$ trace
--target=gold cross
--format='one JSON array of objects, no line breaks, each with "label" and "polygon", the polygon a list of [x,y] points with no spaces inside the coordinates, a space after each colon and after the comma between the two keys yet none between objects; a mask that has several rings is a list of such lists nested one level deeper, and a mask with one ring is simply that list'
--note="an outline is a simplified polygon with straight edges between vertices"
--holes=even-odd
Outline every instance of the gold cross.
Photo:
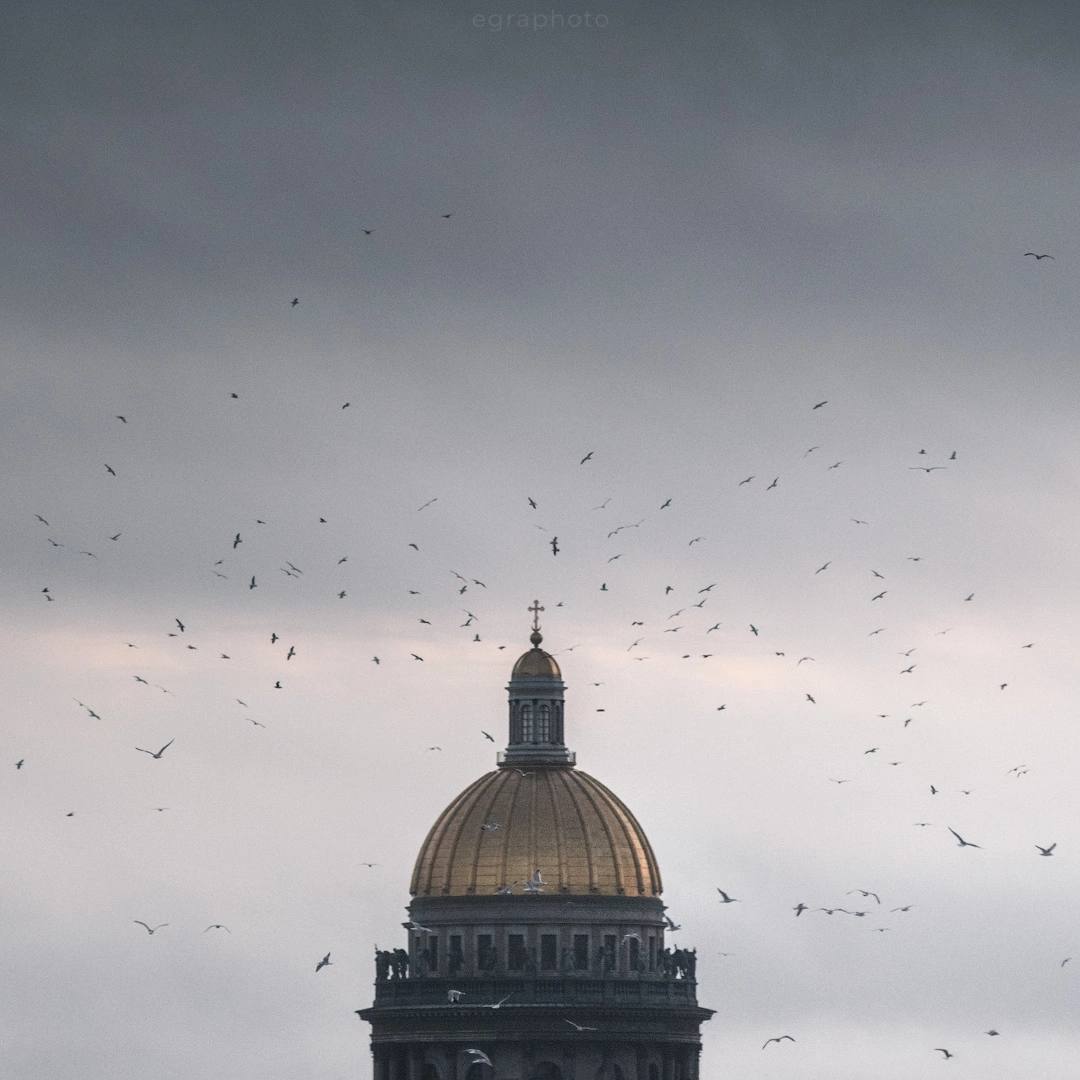
[{"label": "gold cross", "polygon": [[534,604],[527,609],[532,612],[534,617],[532,630],[536,631],[539,630],[539,612],[545,611],[545,608],[539,604],[539,600],[534,600]]}]

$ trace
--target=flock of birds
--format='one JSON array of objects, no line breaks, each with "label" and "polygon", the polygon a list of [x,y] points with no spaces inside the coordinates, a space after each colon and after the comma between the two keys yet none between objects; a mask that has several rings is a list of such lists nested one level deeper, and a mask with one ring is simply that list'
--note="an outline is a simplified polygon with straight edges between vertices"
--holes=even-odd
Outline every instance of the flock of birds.
[{"label": "flock of birds", "polygon": [[[714,581],[692,586],[692,599],[668,613],[646,612],[629,623],[635,638],[624,649],[632,654],[650,639],[654,645],[682,632],[687,639],[696,633],[703,644],[726,625],[705,613],[719,582]],[[248,540],[247,529],[267,526],[267,519],[258,518],[250,525],[230,529],[225,544],[229,549],[206,570],[222,581],[238,580],[247,592],[263,587],[266,582],[266,568],[240,568],[241,550]],[[801,901],[792,908],[797,919],[807,912],[863,920],[885,910],[878,892],[858,888],[850,893],[874,904],[850,907],[821,905],[816,907]],[[52,523],[55,515],[36,512],[32,516],[47,532],[43,539],[55,550],[65,550],[97,561],[99,554],[83,543],[60,538]],[[459,599],[471,591],[488,589],[483,579],[447,567],[447,590],[452,588]],[[929,477],[961,466],[958,450],[952,450],[930,464],[916,463],[903,466],[910,471],[917,471]],[[188,639],[189,619],[177,616],[166,635],[181,644],[185,653],[198,653],[204,646]],[[309,572],[298,555],[295,560],[283,558],[275,570],[284,577],[299,582]],[[275,629],[268,628],[266,638],[272,647],[279,647],[283,665],[298,656],[298,644],[283,641]],[[480,616],[467,607],[460,608],[465,618],[456,628],[468,631],[474,644],[488,640],[479,631]],[[906,663],[897,669],[898,676],[912,676],[920,666],[919,646],[911,646],[898,652]],[[133,746],[133,750],[159,763],[177,740],[171,736],[158,747]],[[864,602],[874,610],[887,606],[893,585],[868,591]],[[615,525],[606,532],[606,541],[611,541],[627,531],[641,529],[648,519],[644,517]],[[967,838],[947,823],[941,827],[955,839],[957,848],[981,851],[984,844]],[[546,541],[552,557],[566,556],[567,545],[551,530],[537,523],[536,529],[552,533]],[[798,672],[818,663],[815,657],[796,649],[789,660]],[[132,680],[141,686],[167,694],[173,691],[138,672],[132,672]],[[538,869],[530,880],[520,883],[526,892],[540,892],[547,883]],[[1057,853],[1057,841],[1032,844],[1039,858],[1050,858]],[[756,621],[746,620],[744,632],[764,644],[765,628]],[[64,598],[56,594],[51,583],[36,586],[45,602],[53,605]],[[171,924],[133,920],[150,938]],[[717,656],[717,651],[699,652],[695,650],[676,654],[682,660],[708,660]],[[732,483],[736,492],[752,488],[759,475],[752,473]],[[768,1037],[760,1049],[797,1040],[791,1033]],[[491,1065],[490,1057],[478,1047],[465,1051],[471,1061]],[[759,482],[764,493],[778,490],[784,476],[768,474],[769,483]],[[655,514],[667,511],[675,504],[678,496],[664,495],[656,504]],[[541,502],[529,493],[522,499],[530,514],[541,512]],[[802,701],[809,706],[819,706],[819,691],[802,690]],[[122,472],[111,463],[102,463],[105,475],[122,483]],[[590,449],[578,459],[578,468],[584,468],[594,461],[599,449]],[[722,889],[717,888],[721,906],[744,902]],[[826,559],[813,570],[812,577],[830,573],[835,560]],[[888,576],[876,567],[866,567],[869,581],[885,582]],[[76,697],[76,702],[92,719],[101,720],[102,713]],[[598,1030],[567,1017],[564,1022],[577,1032],[592,1032]],[[656,591],[665,599],[685,586],[666,583]],[[975,590],[958,591],[957,602],[971,605],[976,599]],[[127,527],[106,534],[106,543],[120,545]],[[425,655],[406,649],[401,658],[424,664]],[[316,974],[333,965],[329,951],[315,965]],[[910,912],[915,905],[908,903],[886,909],[891,915]],[[446,996],[449,1003],[461,1003],[464,992],[451,988]],[[33,764],[25,755],[14,762],[14,768],[21,773]],[[931,1048],[946,1061],[956,1056],[949,1047]],[[1007,772],[1017,778],[1027,775],[1027,765],[1016,765]],[[226,924],[210,923],[202,933],[217,931],[231,932]],[[776,658],[788,658],[788,649],[770,645],[769,650]],[[264,721],[245,714],[243,719],[254,728],[266,728]],[[614,590],[606,577],[596,583],[597,591],[607,593]],[[706,536],[695,535],[687,539],[688,548],[708,542]],[[417,506],[415,513],[422,513],[438,501],[437,495]],[[350,594],[344,585],[332,591],[337,600],[346,600]],[[232,662],[232,653],[211,648],[221,662]],[[817,414],[831,404],[827,399],[814,403],[809,409]],[[887,632],[886,626],[875,626],[866,633],[870,639]],[[618,562],[626,552],[617,551],[606,557],[606,566]],[[285,691],[285,675],[273,680],[272,690]],[[806,459],[822,450],[822,445],[811,445],[801,456]],[[410,540],[403,546],[417,554],[422,550],[418,540]],[[369,662],[378,667],[383,665],[386,653],[372,655]],[[1047,253],[1025,252],[1037,262],[1054,257]],[[432,628],[435,620],[417,615],[417,625]],[[878,754],[884,748],[874,744],[863,751],[864,757]],[[868,520],[851,516],[850,523],[857,528],[869,526]],[[125,428],[129,427],[129,413],[115,414],[115,418]],[[350,556],[346,552],[335,559],[337,568],[347,565]],[[850,777],[829,777],[830,782],[840,785],[853,782]],[[596,512],[607,512],[611,498],[591,508]],[[941,790],[935,781],[926,783],[931,797]],[[1032,650],[1037,642],[1017,642],[1017,649]],[[906,730],[913,722],[913,714],[898,719]],[[825,467],[830,471],[843,467],[844,460],[836,460]],[[510,995],[485,1007],[498,1009],[509,1000]],[[238,697],[234,701],[246,712],[250,709],[246,699]],[[481,738],[494,743],[496,738],[486,730],[480,729]],[[923,555],[911,554],[906,559],[915,564],[923,562]],[[409,587],[409,597],[422,597],[423,590]],[[710,625],[692,626],[690,620],[701,617]],[[918,449],[915,458],[927,459],[927,448]],[[126,649],[139,650],[138,642],[125,641]],[[492,830],[500,828],[499,822],[490,822],[481,827]],[[890,926],[873,926],[875,933],[887,933]],[[996,1028],[987,1028],[985,1035],[995,1037],[1000,1034]],[[651,656],[636,654],[631,659],[641,663]],[[929,821],[914,822],[917,828],[933,827]],[[328,517],[319,516],[315,525],[328,525]],[[924,707],[926,700],[912,702],[911,709]],[[727,711],[728,703],[715,704],[716,711]],[[293,297],[290,307],[299,307],[300,297]],[[950,634],[952,626],[937,631],[942,636]],[[888,764],[895,767],[904,764],[899,760],[888,760]],[[997,685],[1004,692],[1010,684],[1007,680]],[[230,391],[230,400],[240,401],[239,394]],[[427,751],[441,751],[441,745],[430,745]],[[668,919],[669,928],[676,931],[680,927]],[[366,861],[363,865],[372,868],[381,864]],[[352,403],[346,400],[339,409],[348,409]],[[597,680],[590,685],[598,688],[606,684]],[[561,651],[570,653],[578,646],[572,645]],[[880,713],[878,719],[889,719],[889,713]],[[508,649],[508,644],[497,644],[498,650]],[[1071,958],[1066,956],[1059,966],[1064,967]],[[70,809],[65,816],[71,818],[76,813]],[[606,712],[605,707],[597,707],[596,712]],[[154,807],[161,813],[168,807]],[[565,606],[561,599],[554,607]],[[971,789],[960,789],[967,796]]]}]

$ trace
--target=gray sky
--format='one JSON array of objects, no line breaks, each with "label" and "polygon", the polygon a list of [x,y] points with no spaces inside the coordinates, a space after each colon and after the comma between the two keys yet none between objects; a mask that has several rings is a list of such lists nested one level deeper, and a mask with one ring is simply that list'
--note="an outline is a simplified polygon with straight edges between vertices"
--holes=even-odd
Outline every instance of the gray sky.
[{"label": "gray sky", "polygon": [[[706,1027],[703,1075],[899,1080],[947,1067],[953,1079],[1067,1080],[1080,1057],[1077,823],[1077,464],[1077,16],[1066,3],[542,5],[534,14],[602,14],[607,25],[536,30],[498,23],[529,6],[268,5],[24,5],[8,8],[3,48],[2,422],[4,669],[0,1051],[4,1074],[29,1080],[323,1080],[370,1075],[367,1028],[351,1012],[371,1002],[372,944],[398,944],[412,860],[434,816],[494,759],[481,727],[505,741],[505,685],[537,596],[568,685],[567,737],[583,767],[625,798],[654,842],[681,943],[699,948],[700,1001],[718,1012]],[[790,911],[797,902],[871,910],[866,918]],[[176,739],[160,761],[134,751]],[[132,920],[170,924],[151,939]],[[946,827],[983,846],[960,850]],[[743,902],[718,906],[717,885]]]}]

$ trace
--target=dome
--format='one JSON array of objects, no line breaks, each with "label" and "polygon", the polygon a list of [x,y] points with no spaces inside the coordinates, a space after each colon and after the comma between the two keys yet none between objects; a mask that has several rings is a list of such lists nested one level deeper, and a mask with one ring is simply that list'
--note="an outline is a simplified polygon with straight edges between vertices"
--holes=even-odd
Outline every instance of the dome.
[{"label": "dome", "polygon": [[534,647],[521,655],[514,665],[511,676],[512,680],[540,677],[546,678],[561,679],[561,671],[558,664],[552,656],[538,647]]},{"label": "dome", "polygon": [[[550,893],[601,895],[658,896],[663,887],[652,847],[632,813],[611,791],[594,778],[572,767],[547,767],[525,772],[510,768],[497,769],[482,776],[450,803],[433,825],[417,857],[410,888],[413,896],[494,894],[497,887],[527,880],[539,868]],[[483,830],[482,824],[498,823],[498,829]]]}]

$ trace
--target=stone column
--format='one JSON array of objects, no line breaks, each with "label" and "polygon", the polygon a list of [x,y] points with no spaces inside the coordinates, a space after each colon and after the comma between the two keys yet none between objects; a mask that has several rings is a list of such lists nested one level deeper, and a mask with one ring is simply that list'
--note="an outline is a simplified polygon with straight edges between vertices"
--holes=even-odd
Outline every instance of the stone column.
[{"label": "stone column", "polygon": [[407,1080],[421,1080],[423,1069],[423,1058],[424,1054],[423,1049],[416,1047],[410,1047],[407,1051],[407,1061],[408,1065]]},{"label": "stone column", "polygon": [[458,1072],[458,1051],[456,1046],[448,1046],[444,1048],[447,1064],[447,1070],[445,1080],[457,1080]]},{"label": "stone column", "polygon": [[662,1080],[674,1080],[674,1050],[668,1047],[664,1047],[662,1054]]}]

